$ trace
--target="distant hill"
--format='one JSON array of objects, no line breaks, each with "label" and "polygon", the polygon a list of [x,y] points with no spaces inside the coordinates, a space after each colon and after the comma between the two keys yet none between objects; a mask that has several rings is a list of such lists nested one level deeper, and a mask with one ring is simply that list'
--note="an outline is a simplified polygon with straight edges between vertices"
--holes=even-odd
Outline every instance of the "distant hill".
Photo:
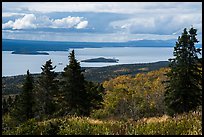
[{"label": "distant hill", "polygon": [[111,47],[173,47],[175,44],[175,40],[141,40],[137,41],[121,42],[70,42],[50,41],[44,41],[24,40],[17,40],[7,39],[3,39],[2,42],[2,50],[5,51],[24,51],[22,52],[29,51],[66,51],[70,48],[92,48]]}]

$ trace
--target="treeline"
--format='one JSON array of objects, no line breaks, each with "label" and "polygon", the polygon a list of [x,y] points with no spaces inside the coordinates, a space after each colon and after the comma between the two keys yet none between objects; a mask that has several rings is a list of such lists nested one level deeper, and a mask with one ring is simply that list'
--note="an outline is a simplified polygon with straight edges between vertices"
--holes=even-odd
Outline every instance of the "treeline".
[{"label": "treeline", "polygon": [[57,78],[57,74],[54,70],[56,66],[52,66],[52,62],[53,61],[49,60],[41,67],[42,71],[40,75],[35,82],[33,78],[28,69],[22,88],[22,92],[14,97],[13,98],[9,96],[8,99],[3,98],[2,107],[2,115],[10,115],[15,122],[16,126],[23,122],[24,122],[32,118],[35,118],[40,120],[47,119],[55,117],[59,117],[67,115],[85,116],[89,116],[90,112],[94,109],[98,109],[101,108],[103,98],[105,91],[102,84],[93,83],[93,82],[86,81],[82,72],[83,72],[78,61],[75,58],[75,54],[73,49],[69,56],[69,63],[64,69],[61,76]]},{"label": "treeline", "polygon": [[[167,61],[158,61],[160,62],[149,63],[129,64],[125,64],[117,65],[102,67],[82,67],[82,69],[86,70],[83,72],[85,79],[85,80],[90,81],[97,83],[101,83],[105,81],[112,79],[110,78],[115,78],[122,75],[129,75],[133,76],[139,73],[146,72],[144,73],[149,72],[155,70],[157,70],[163,67],[168,67],[169,62]],[[24,79],[25,79],[25,75],[18,75],[20,76],[2,77],[2,95],[17,94],[21,92]],[[32,74],[35,82],[41,74]],[[57,78],[60,78],[61,74],[61,72],[57,72]]]}]

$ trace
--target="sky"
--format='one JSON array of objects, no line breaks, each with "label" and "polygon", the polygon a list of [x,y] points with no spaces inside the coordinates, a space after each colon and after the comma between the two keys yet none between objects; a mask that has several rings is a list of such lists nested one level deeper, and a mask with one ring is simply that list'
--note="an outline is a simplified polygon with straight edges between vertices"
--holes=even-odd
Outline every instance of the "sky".
[{"label": "sky", "polygon": [[202,2],[2,2],[2,39],[42,40],[51,41],[64,41],[87,42],[121,42],[141,40],[162,40],[177,39],[182,32],[184,28],[188,29],[192,26],[198,30],[197,35],[198,40],[202,43]]}]

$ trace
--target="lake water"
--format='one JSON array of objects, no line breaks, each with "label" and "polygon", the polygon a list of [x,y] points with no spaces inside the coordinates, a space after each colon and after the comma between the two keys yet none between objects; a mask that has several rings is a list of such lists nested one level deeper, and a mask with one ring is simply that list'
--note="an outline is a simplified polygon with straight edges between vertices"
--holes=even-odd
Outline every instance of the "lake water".
[{"label": "lake water", "polygon": [[[122,64],[146,63],[152,62],[163,61],[167,61],[168,59],[173,57],[173,46],[172,48],[168,47],[169,48],[153,47],[111,47],[107,48],[88,48],[74,49],[75,51],[76,59],[79,61],[86,59],[96,58],[99,57],[112,58],[119,59],[119,63],[88,63],[82,62],[80,63],[82,67],[99,67],[111,65]],[[69,53],[72,49],[68,50],[70,51],[44,51],[49,53],[49,55],[29,55],[11,54],[12,51],[2,51],[2,76],[10,76],[26,74],[26,72],[29,68],[31,74],[32,73],[40,73],[41,71],[41,67],[47,60],[51,59],[53,63],[53,65],[57,65],[56,66],[55,72],[63,71],[63,69],[68,63],[69,62],[68,57]],[[61,65],[58,63],[62,63]]]}]

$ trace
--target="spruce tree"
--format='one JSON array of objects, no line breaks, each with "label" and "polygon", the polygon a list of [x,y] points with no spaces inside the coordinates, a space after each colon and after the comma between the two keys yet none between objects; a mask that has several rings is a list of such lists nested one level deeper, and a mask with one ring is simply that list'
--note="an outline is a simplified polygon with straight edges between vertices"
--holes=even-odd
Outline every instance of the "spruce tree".
[{"label": "spruce tree", "polygon": [[53,68],[52,63],[52,62],[53,61],[49,60],[41,67],[42,71],[41,74],[37,82],[37,98],[36,98],[39,110],[38,110],[41,115],[51,115],[55,112],[56,106],[55,99],[58,93],[58,82],[56,78],[57,77],[57,73],[53,70],[57,67],[55,65]]},{"label": "spruce tree", "polygon": [[105,89],[103,88],[102,84],[98,84],[91,82],[86,81],[86,84],[85,85],[88,96],[89,110],[90,111],[94,109],[100,109],[102,107],[103,97],[105,93]]},{"label": "spruce tree", "polygon": [[11,113],[13,117],[14,117],[18,120],[22,122],[23,122],[34,117],[34,113],[33,109],[34,105],[34,101],[33,86],[33,82],[34,84],[33,78],[29,72],[29,70],[28,69],[27,74],[25,80],[23,84],[23,89],[18,98],[18,101],[16,100],[17,101],[15,105],[15,107]]},{"label": "spruce tree", "polygon": [[197,30],[192,27],[189,31],[187,31],[186,27],[183,32],[181,37],[179,36],[175,46],[173,54],[176,57],[172,59],[169,59],[170,63],[169,68],[170,66],[170,71],[166,74],[168,78],[167,85],[165,93],[165,100],[164,100],[168,110],[169,114],[188,112],[191,110],[195,110],[197,106],[201,105],[202,103],[202,87],[201,83],[202,79],[202,68],[198,66],[201,65],[197,54],[201,54],[200,49],[196,49],[195,44],[199,42],[198,41],[196,37]]},{"label": "spruce tree", "polygon": [[69,64],[64,68],[64,72],[62,73],[63,83],[63,88],[64,98],[66,105],[67,110],[66,110],[65,114],[71,114],[82,115],[86,115],[89,113],[87,107],[89,106],[87,100],[88,102],[88,95],[86,92],[85,85],[85,81],[84,76],[82,72],[83,72],[80,66],[80,64],[75,58],[75,54],[73,49],[69,56]]}]

